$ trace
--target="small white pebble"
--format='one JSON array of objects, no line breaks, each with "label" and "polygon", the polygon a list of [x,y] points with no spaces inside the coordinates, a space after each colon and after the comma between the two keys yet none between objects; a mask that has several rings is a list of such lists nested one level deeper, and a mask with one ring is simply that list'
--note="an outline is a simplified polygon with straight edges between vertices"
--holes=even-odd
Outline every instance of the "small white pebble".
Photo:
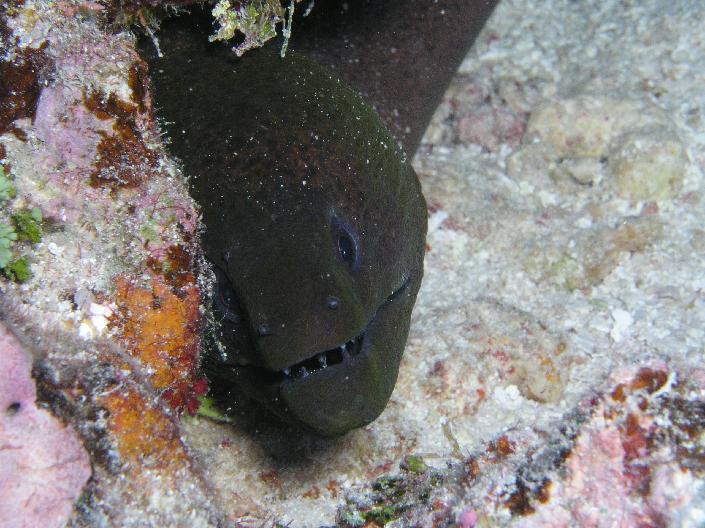
[{"label": "small white pebble", "polygon": [[587,229],[591,227],[593,223],[591,219],[588,217],[581,217],[581,218],[577,220],[576,224],[579,228],[583,229]]},{"label": "small white pebble", "polygon": [[520,407],[524,400],[517,386],[515,385],[508,385],[507,387],[499,386],[494,391],[494,399],[496,400],[497,404],[504,408],[513,409]]},{"label": "small white pebble", "polygon": [[634,321],[631,314],[623,309],[614,308],[611,313],[614,323],[610,332],[610,337],[616,342],[620,342],[624,337],[627,331]]},{"label": "small white pebble", "polygon": [[96,336],[95,328],[92,323],[88,320],[83,320],[80,325],[78,330],[78,334],[81,339],[88,340],[92,339]]},{"label": "small white pebble", "polygon": [[440,210],[442,211],[437,211],[430,215],[428,222],[428,233],[432,232],[439,228],[440,226],[449,216],[447,212]]},{"label": "small white pebble", "polygon": [[88,311],[92,315],[106,317],[106,318],[112,316],[113,312],[110,307],[106,305],[95,303],[91,303]]},{"label": "small white pebble", "polygon": [[47,249],[52,255],[56,256],[60,256],[64,253],[64,248],[52,242],[47,245]]},{"label": "small white pebble", "polygon": [[101,315],[95,315],[90,318],[92,324],[95,329],[97,335],[102,335],[109,322],[108,318]]}]

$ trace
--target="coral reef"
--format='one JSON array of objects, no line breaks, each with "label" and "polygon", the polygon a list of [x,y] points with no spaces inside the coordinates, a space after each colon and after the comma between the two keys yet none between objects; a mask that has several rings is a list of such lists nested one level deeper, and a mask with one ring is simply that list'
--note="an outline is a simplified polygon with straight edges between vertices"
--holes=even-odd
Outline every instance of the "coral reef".
[{"label": "coral reef", "polygon": [[565,462],[566,473],[559,481],[553,480],[550,490],[551,501],[530,505],[530,513],[536,513],[526,520],[523,526],[570,525],[655,525],[678,526],[699,525],[705,518],[702,502],[705,453],[699,439],[705,429],[705,403],[700,396],[702,386],[680,375],[658,368],[643,367],[622,370],[613,375],[620,382],[615,385],[610,395],[597,402],[591,402],[590,419],[583,425]]},{"label": "coral reef", "polygon": [[[2,44],[0,111],[2,158],[2,268],[7,279],[1,281],[0,316],[31,343],[33,374],[38,384],[40,401],[74,429],[90,453],[93,476],[81,494],[86,475],[61,509],[64,524],[74,508],[71,523],[88,526],[108,520],[111,524],[126,525],[146,518],[158,525],[214,525],[222,515],[207,502],[207,484],[182,441],[177,416],[184,410],[194,413],[207,386],[197,372],[200,341],[202,288],[198,279],[197,212],[188,195],[184,179],[174,164],[163,158],[146,85],[146,67],[135,52],[132,37],[126,33],[108,34],[102,25],[103,6],[66,2],[50,4],[29,1],[5,6],[0,13]],[[16,472],[6,476],[17,484],[32,476]],[[52,478],[69,489],[73,481],[62,475]],[[12,351],[3,345],[2,359]]]}]

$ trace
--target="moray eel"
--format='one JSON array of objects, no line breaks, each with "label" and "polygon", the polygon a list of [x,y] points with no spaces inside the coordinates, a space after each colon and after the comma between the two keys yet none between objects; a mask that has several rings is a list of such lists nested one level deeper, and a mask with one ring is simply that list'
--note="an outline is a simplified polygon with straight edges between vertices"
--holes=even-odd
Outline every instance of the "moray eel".
[{"label": "moray eel", "polygon": [[413,155],[441,99],[464,57],[496,5],[496,0],[317,0],[309,15],[295,19],[290,47],[329,68],[373,106],[389,130],[402,143],[408,155]]},{"label": "moray eel", "polygon": [[[235,388],[261,403],[282,418],[323,436],[336,436],[371,422],[383,411],[394,387],[409,328],[410,316],[422,278],[427,213],[419,182],[400,146],[373,108],[321,63],[327,60],[310,50],[305,54],[292,50],[282,59],[277,44],[236,57],[227,46],[207,43],[212,30],[201,18],[168,22],[159,35],[163,58],[147,51],[155,110],[170,141],[169,150],[180,159],[190,180],[190,191],[202,210],[204,253],[215,270],[214,303],[220,345],[207,352],[204,364],[212,384]],[[411,146],[420,139],[419,126],[401,139]],[[305,41],[290,47],[306,49]]]}]

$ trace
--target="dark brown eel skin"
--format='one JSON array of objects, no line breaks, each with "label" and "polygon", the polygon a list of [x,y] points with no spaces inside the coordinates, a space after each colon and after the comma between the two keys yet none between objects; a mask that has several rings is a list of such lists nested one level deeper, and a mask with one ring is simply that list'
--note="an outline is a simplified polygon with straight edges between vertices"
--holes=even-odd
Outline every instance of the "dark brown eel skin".
[{"label": "dark brown eel skin", "polygon": [[451,79],[496,5],[498,0],[341,0],[325,1],[317,0],[309,15],[295,20],[290,48],[304,54],[329,68],[373,106],[392,134],[401,141],[408,155],[412,157]]},{"label": "dark brown eel skin", "polygon": [[236,57],[225,44],[207,42],[213,30],[203,12],[168,19],[158,35],[164,57],[158,58],[150,46],[142,47],[149,64],[155,106],[171,152],[181,161],[193,196],[202,210],[204,253],[215,271],[213,313],[218,324],[202,363],[215,390],[222,395],[232,389],[255,400],[285,420],[321,436],[336,436],[372,422],[384,409],[394,387],[409,328],[410,318],[422,277],[427,215],[419,183],[409,161],[450,79],[494,6],[494,2],[471,0],[366,0],[344,2],[318,0],[309,17],[294,19],[294,33],[285,58],[279,57],[280,41]]}]

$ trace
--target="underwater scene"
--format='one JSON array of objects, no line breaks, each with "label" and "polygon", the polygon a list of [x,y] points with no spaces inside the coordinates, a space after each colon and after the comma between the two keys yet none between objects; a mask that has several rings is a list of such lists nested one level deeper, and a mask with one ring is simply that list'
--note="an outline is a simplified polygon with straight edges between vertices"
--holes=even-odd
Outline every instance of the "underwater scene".
[{"label": "underwater scene", "polygon": [[8,0],[0,3],[0,527],[213,527],[278,528],[705,527],[705,10],[698,0],[285,0]]}]

